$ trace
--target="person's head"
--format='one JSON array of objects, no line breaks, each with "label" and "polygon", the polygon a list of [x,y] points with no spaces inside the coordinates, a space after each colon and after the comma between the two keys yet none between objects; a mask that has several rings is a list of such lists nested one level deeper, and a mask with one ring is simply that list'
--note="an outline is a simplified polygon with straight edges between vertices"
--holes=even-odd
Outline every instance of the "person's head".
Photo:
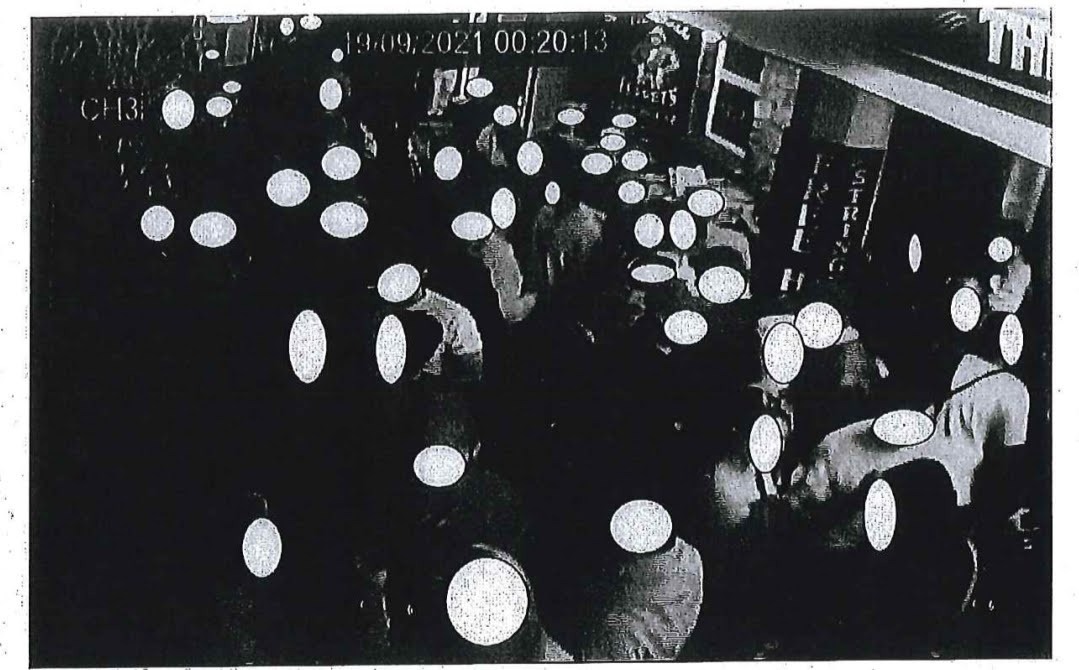
[{"label": "person's head", "polygon": [[649,42],[654,46],[658,46],[666,42],[666,37],[664,29],[660,26],[657,26],[649,32]]},{"label": "person's head", "polygon": [[425,273],[417,265],[407,262],[400,262],[389,266],[380,275],[377,282],[376,289],[380,297],[387,303],[402,309],[406,309],[422,299],[425,294],[425,290],[422,284]]}]

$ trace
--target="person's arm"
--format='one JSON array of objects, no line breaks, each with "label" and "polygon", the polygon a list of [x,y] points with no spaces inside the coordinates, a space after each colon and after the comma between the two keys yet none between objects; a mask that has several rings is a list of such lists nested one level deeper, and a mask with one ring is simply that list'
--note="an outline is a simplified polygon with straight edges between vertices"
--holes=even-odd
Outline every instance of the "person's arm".
[{"label": "person's arm", "polygon": [[456,314],[451,323],[445,363],[448,367],[444,372],[448,380],[455,382],[473,383],[481,380],[483,369],[483,343],[478,327],[471,313],[465,307],[460,307],[460,312]]}]

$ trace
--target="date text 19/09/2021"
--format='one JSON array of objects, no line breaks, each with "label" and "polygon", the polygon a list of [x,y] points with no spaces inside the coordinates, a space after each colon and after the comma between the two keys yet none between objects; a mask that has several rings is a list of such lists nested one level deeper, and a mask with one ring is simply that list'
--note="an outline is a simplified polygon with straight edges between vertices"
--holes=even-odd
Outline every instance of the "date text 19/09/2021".
[{"label": "date text 19/09/2021", "polygon": [[534,56],[576,54],[602,54],[608,51],[608,35],[605,28],[574,26],[573,27],[532,29],[518,28],[439,30],[386,30],[353,32],[349,41],[351,53],[361,55],[411,56],[448,56],[523,55]]}]

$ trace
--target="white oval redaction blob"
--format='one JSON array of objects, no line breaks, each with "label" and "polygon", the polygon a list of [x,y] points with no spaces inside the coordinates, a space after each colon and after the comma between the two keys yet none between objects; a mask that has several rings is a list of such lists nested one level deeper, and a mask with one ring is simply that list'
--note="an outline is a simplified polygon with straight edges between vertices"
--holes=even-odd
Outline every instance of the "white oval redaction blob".
[{"label": "white oval redaction blob", "polygon": [[207,212],[196,217],[191,224],[190,233],[195,242],[202,246],[210,248],[218,248],[226,245],[234,239],[237,231],[236,225],[232,218],[220,212]]},{"label": "white oval redaction blob", "polygon": [[457,450],[451,447],[443,445],[435,445],[422,450],[414,460],[413,468],[416,476],[423,484],[436,488],[441,488],[453,485],[463,476],[466,465],[463,455]]},{"label": "white oval redaction blob", "polygon": [[646,193],[645,187],[639,181],[628,181],[620,185],[618,192],[619,199],[626,204],[636,204],[644,200]]},{"label": "white oval redaction blob", "polygon": [[690,211],[698,216],[705,217],[711,217],[716,215],[724,209],[725,205],[725,201],[722,195],[714,190],[706,189],[696,191],[689,196],[687,203]]},{"label": "white oval redaction blob", "polygon": [[493,646],[509,640],[522,626],[526,618],[529,606],[528,589],[521,574],[506,562],[493,558],[478,558],[462,566],[450,581],[446,598],[447,613],[454,630],[468,642],[481,646]]},{"label": "white oval redaction blob", "polygon": [[530,140],[523,143],[518,151],[517,158],[518,166],[522,173],[529,176],[533,176],[537,174],[543,166],[544,156],[542,149],[536,142]]},{"label": "white oval redaction blob", "polygon": [[195,112],[195,104],[192,96],[182,89],[175,89],[166,95],[162,103],[162,117],[167,126],[174,130],[182,130],[188,127],[193,121]]},{"label": "white oval redaction blob", "polygon": [[838,342],[842,335],[844,327],[842,316],[836,308],[826,302],[814,302],[804,306],[798,313],[795,320],[795,326],[801,334],[806,347],[817,350],[824,349],[832,346]]},{"label": "white oval redaction blob", "polygon": [[290,36],[294,32],[295,26],[294,20],[290,17],[283,17],[279,25],[280,32],[285,36]]},{"label": "white oval redaction blob", "polygon": [[545,188],[544,194],[546,202],[550,205],[555,205],[560,201],[561,195],[561,190],[558,182],[550,181]]},{"label": "white oval redaction blob", "polygon": [[709,269],[702,273],[698,279],[698,290],[705,299],[715,304],[728,304],[741,298],[748,286],[744,276],[737,269],[726,266],[718,266]]},{"label": "white oval redaction blob", "polygon": [[265,518],[260,518],[253,521],[246,530],[242,543],[242,553],[246,567],[255,577],[264,578],[272,574],[278,567],[282,554],[282,539],[279,531],[273,522]]},{"label": "white oval redaction blob", "polygon": [[321,373],[325,363],[327,352],[327,340],[325,328],[318,314],[311,310],[303,310],[295,319],[292,325],[289,338],[289,356],[294,374],[304,383],[309,384],[315,381]]},{"label": "white oval redaction blob", "polygon": [[697,230],[696,223],[692,215],[687,210],[678,210],[672,216],[669,228],[669,233],[672,241],[677,248],[684,251],[689,249],[695,243],[697,236]]},{"label": "white oval redaction blob", "polygon": [[671,516],[663,506],[651,500],[633,500],[619,507],[612,516],[610,524],[610,532],[617,545],[626,551],[639,554],[652,552],[664,546],[670,538],[673,531],[673,524]]},{"label": "white oval redaction blob", "polygon": [[572,127],[580,124],[585,118],[584,113],[577,109],[572,108],[568,109],[564,109],[557,114],[557,120],[564,125]]},{"label": "white oval redaction blob", "polygon": [[903,409],[888,412],[880,416],[873,422],[872,429],[876,437],[889,445],[904,447],[913,446],[923,443],[931,437],[935,429],[934,419],[919,411]]},{"label": "white oval redaction blob", "polygon": [[647,165],[648,161],[647,155],[643,151],[637,150],[630,150],[623,155],[621,161],[624,168],[634,172],[639,171]]},{"label": "white oval redaction blob", "polygon": [[203,54],[207,60],[217,60],[220,56],[220,52],[215,49],[209,49]]},{"label": "white oval redaction blob", "polygon": [[307,30],[317,30],[322,24],[322,20],[319,16],[312,14],[301,17],[300,22],[301,27]]},{"label": "white oval redaction blob", "polygon": [[690,345],[699,342],[707,335],[708,327],[706,319],[700,314],[691,310],[682,310],[670,315],[664,322],[664,331],[669,340],[677,344],[684,345]]},{"label": "white oval redaction blob", "polygon": [[511,226],[517,213],[517,203],[515,197],[510,189],[503,187],[498,190],[492,197],[491,208],[491,217],[496,225],[501,229],[505,229]]},{"label": "white oval redaction blob", "polygon": [[361,159],[359,153],[347,146],[339,145],[327,150],[321,160],[321,166],[324,174],[337,181],[345,181],[357,175],[361,167]]},{"label": "white oval redaction blob", "polygon": [[418,269],[407,263],[401,263],[388,267],[380,276],[377,283],[377,291],[382,298],[391,303],[400,303],[412,297],[419,288],[421,278]]},{"label": "white oval redaction blob", "polygon": [[664,234],[664,227],[662,221],[659,216],[653,213],[646,213],[639,217],[636,222],[634,228],[634,235],[637,242],[642,246],[646,248],[653,248],[659,245],[663,238]]},{"label": "white oval redaction blob", "polygon": [[336,63],[341,63],[344,59],[345,54],[343,50],[339,48],[335,48],[331,54],[331,59]]},{"label": "white oval redaction blob", "polygon": [[489,216],[480,212],[467,212],[457,216],[451,224],[451,229],[455,236],[464,241],[480,241],[490,235],[495,225]]},{"label": "white oval redaction blob", "polygon": [[874,481],[866,495],[863,511],[863,523],[868,541],[877,552],[886,550],[890,545],[894,536],[897,524],[897,507],[895,497],[890,485],[883,478]]},{"label": "white oval redaction blob", "polygon": [[961,332],[966,333],[972,331],[977,325],[982,315],[982,307],[979,294],[971,287],[965,286],[958,289],[953,295],[950,306],[951,318],[954,326]]},{"label": "white oval redaction blob", "polygon": [[624,137],[616,134],[608,134],[601,138],[600,142],[600,146],[607,151],[621,151],[626,145],[626,141]]},{"label": "white oval redaction blob", "polygon": [[793,324],[785,322],[781,322],[772,327],[766,335],[763,345],[762,358],[766,373],[776,382],[780,384],[789,384],[796,378],[800,371],[804,360],[804,344],[800,334]]},{"label": "white oval redaction blob", "polygon": [[758,417],[752,425],[749,437],[749,454],[754,465],[761,473],[770,473],[778,463],[783,447],[783,436],[779,423],[775,417],[766,414]]},{"label": "white oval redaction blob", "polygon": [[232,94],[236,94],[242,89],[242,85],[238,82],[234,80],[231,80],[224,83],[222,89],[227,93]]},{"label": "white oval redaction blob", "polygon": [[1024,335],[1021,322],[1015,314],[1009,314],[1004,319],[999,330],[999,347],[1003,360],[1009,365],[1015,365],[1021,357],[1024,343]]},{"label": "white oval redaction blob", "polygon": [[330,235],[339,239],[347,239],[357,236],[365,230],[369,221],[367,212],[362,206],[356,203],[347,201],[342,201],[331,204],[325,208],[320,217],[320,223],[323,230]]},{"label": "white oval redaction blob", "polygon": [[485,98],[493,92],[494,88],[493,84],[489,79],[478,77],[469,81],[466,85],[465,90],[468,95],[475,98]]},{"label": "white oval redaction blob", "polygon": [[457,178],[461,171],[463,166],[463,156],[457,148],[452,146],[446,146],[439,150],[436,154],[433,162],[433,166],[436,177],[443,181],[451,181]]},{"label": "white oval redaction blob", "polygon": [[601,175],[605,174],[611,170],[614,164],[613,159],[608,155],[601,153],[592,153],[587,155],[582,159],[581,166],[587,174],[596,175]]},{"label": "white oval redaction blob", "polygon": [[157,242],[167,239],[174,232],[175,222],[174,216],[168,208],[160,205],[156,205],[148,208],[141,217],[140,226],[143,233],[148,239]]},{"label": "white oval redaction blob", "polygon": [[612,119],[612,124],[616,127],[624,129],[632,127],[638,122],[633,115],[625,113],[615,115]]},{"label": "white oval redaction blob", "polygon": [[923,257],[923,250],[920,238],[917,234],[913,234],[910,239],[908,246],[908,263],[913,274],[919,272]]},{"label": "white oval redaction blob", "polygon": [[267,182],[266,191],[268,196],[273,203],[282,207],[294,207],[305,201],[310,194],[311,188],[310,182],[304,174],[294,169],[283,169],[273,174]]},{"label": "white oval redaction blob", "polygon": [[1009,238],[999,236],[992,239],[988,246],[988,253],[991,259],[998,263],[1004,263],[1011,259],[1014,254],[1014,245]]},{"label": "white oval redaction blob", "polygon": [[343,100],[344,94],[343,89],[339,81],[334,78],[327,78],[321,84],[319,90],[319,100],[324,109],[331,111],[337,110]]},{"label": "white oval redaction blob", "polygon": [[674,269],[666,265],[655,263],[651,264],[644,264],[634,268],[631,272],[632,278],[642,283],[655,284],[666,282],[673,278],[676,274]]},{"label": "white oval redaction blob", "polygon": [[227,98],[223,96],[215,96],[207,101],[206,106],[207,113],[217,118],[222,118],[228,115],[233,110],[233,103]]},{"label": "white oval redaction blob", "polygon": [[494,109],[493,118],[497,124],[504,127],[511,125],[517,121],[518,117],[518,113],[515,107],[508,105],[502,105]]},{"label": "white oval redaction blob", "polygon": [[377,332],[375,345],[376,363],[379,374],[386,383],[394,384],[401,378],[405,366],[407,354],[407,342],[406,335],[403,325],[398,317],[392,314],[386,316],[382,321]]}]

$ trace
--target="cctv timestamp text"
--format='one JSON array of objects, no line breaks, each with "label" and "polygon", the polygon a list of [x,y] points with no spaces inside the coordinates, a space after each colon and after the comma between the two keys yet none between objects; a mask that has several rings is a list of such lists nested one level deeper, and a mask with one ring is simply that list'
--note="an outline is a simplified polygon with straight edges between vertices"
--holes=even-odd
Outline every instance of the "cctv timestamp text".
[{"label": "cctv timestamp text", "polygon": [[609,47],[608,34],[606,28],[575,26],[569,27],[474,26],[467,29],[421,30],[386,30],[353,32],[350,37],[350,55],[367,56],[472,57],[514,57],[557,58],[567,56],[605,54]]}]

